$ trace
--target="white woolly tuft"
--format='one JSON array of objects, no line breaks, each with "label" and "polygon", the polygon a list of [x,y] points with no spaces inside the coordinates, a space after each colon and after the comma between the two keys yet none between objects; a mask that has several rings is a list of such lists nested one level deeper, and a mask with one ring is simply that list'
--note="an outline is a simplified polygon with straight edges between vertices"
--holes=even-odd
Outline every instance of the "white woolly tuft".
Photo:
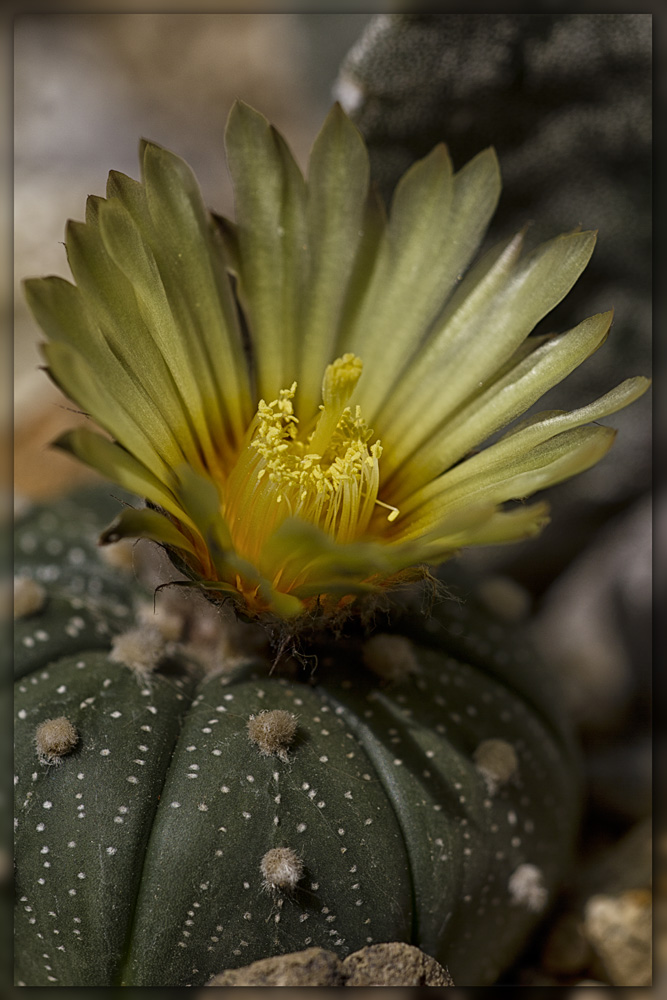
[{"label": "white woolly tuft", "polygon": [[154,671],[163,655],[166,643],[164,635],[157,627],[143,625],[133,628],[112,638],[112,648],[108,658],[113,662],[124,664],[136,673],[140,680],[144,680]]},{"label": "white woolly tuft", "polygon": [[534,913],[539,913],[545,908],[548,897],[548,891],[544,883],[543,871],[534,865],[525,863],[518,866],[509,878],[508,885],[508,890],[513,904],[522,906]]},{"label": "white woolly tuft", "polygon": [[478,771],[485,781],[489,795],[494,795],[500,787],[506,784],[516,775],[518,768],[518,758],[516,752],[510,743],[502,739],[488,739],[481,742],[474,752],[473,757]]},{"label": "white woolly tuft", "polygon": [[280,847],[269,850],[263,857],[260,866],[264,881],[264,887],[270,890],[283,890],[290,891],[294,889],[303,875],[304,867],[302,859],[291,848]]}]

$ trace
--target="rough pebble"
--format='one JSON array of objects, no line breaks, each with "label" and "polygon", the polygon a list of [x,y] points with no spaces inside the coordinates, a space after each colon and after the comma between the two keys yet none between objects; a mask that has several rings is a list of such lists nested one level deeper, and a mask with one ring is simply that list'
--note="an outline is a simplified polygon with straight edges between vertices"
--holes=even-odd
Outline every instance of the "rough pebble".
[{"label": "rough pebble", "polygon": [[373,945],[359,950],[342,961],[332,952],[316,947],[281,956],[264,959],[242,968],[224,971],[208,982],[206,986],[267,986],[322,987],[345,986],[355,987],[378,986],[392,987],[401,986],[454,986],[449,973],[438,962],[415,947],[404,943],[395,942]]},{"label": "rough pebble", "polygon": [[345,985],[352,987],[377,986],[391,987],[398,986],[453,986],[454,984],[447,970],[435,960],[416,947],[402,943],[387,943],[368,946],[350,955],[343,963],[344,972],[347,979]]},{"label": "rough pebble", "polygon": [[598,895],[591,897],[586,906],[584,928],[585,934],[608,974],[611,985],[618,986],[646,987],[651,985],[652,923],[652,900],[649,890],[627,891],[618,896]]}]

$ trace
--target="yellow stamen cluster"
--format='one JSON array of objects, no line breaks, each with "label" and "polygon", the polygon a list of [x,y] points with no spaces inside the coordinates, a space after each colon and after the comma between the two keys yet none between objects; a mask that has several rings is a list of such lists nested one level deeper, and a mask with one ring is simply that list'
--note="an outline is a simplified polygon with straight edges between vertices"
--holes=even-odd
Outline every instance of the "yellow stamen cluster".
[{"label": "yellow stamen cluster", "polygon": [[[293,405],[297,384],[281,391],[278,399],[268,403],[260,401],[249,443],[243,451],[227,484],[225,510],[236,548],[248,559],[260,552],[262,542],[286,517],[295,516],[319,527],[338,542],[347,543],[359,537],[367,528],[376,503],[379,484],[379,460],[383,450],[379,441],[369,444],[373,432],[365,423],[358,405],[354,411],[346,405],[361,374],[362,362],[353,355],[345,355],[327,367],[322,386],[323,403],[314,430],[302,437]],[[250,538],[249,525],[255,534]]]}]

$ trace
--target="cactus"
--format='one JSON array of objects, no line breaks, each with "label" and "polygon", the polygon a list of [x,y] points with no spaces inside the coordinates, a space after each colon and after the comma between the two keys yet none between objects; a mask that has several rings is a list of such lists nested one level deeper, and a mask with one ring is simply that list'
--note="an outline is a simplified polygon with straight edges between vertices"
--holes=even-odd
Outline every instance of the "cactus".
[{"label": "cactus", "polygon": [[[65,497],[52,506],[38,507],[26,513],[17,524],[14,561],[15,583],[15,675],[20,677],[62,656],[82,650],[103,649],[108,647],[111,637],[127,627],[138,591],[131,573],[121,574],[99,554],[97,539],[101,529],[118,509],[118,501],[109,496],[109,491],[92,488],[82,492],[76,502]],[[127,499],[126,491],[114,490],[115,496]]]},{"label": "cactus", "polygon": [[[120,629],[119,602],[130,609],[136,586],[104,564],[77,532],[104,526],[89,497],[84,512],[72,501],[33,513],[16,534],[20,551],[28,534],[40,539],[33,552],[18,557],[16,566],[52,587],[43,565],[58,565],[62,588],[23,622],[36,633],[45,617],[72,615],[70,544],[85,552],[84,586],[91,625],[80,635],[35,643],[16,683],[16,740],[17,984],[32,986],[200,986],[216,973],[274,955],[320,945],[343,957],[368,944],[390,941],[412,942],[448,967],[458,986],[492,984],[515,957],[552,898],[570,850],[579,807],[576,757],[553,683],[512,634],[478,608],[470,595],[440,601],[428,618],[405,606],[377,618],[372,635],[351,623],[337,642],[314,640],[305,657],[278,668],[255,652],[199,676],[179,653],[147,678],[109,656],[112,636]],[[35,734],[47,720],[67,720],[76,737],[52,760]],[[70,533],[57,557],[44,564],[40,525],[53,529],[59,517]]]}]

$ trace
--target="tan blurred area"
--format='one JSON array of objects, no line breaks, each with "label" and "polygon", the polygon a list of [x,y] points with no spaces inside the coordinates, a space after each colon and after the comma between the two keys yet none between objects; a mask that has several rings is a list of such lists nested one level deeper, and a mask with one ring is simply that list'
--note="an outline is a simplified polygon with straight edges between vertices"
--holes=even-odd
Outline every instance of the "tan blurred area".
[{"label": "tan blurred area", "polygon": [[25,278],[54,274],[70,278],[63,242],[66,220],[83,218],[88,194],[103,195],[110,168],[138,177],[138,142],[144,136],[183,156],[197,173],[208,206],[226,215],[234,210],[223,150],[224,125],[232,103],[238,96],[261,111],[285,134],[301,165],[331,101],[330,92],[340,61],[366,22],[367,14],[203,13],[137,13],[19,14],[15,22],[14,49],[15,144],[14,239],[14,376],[15,488],[19,495],[37,498],[59,494],[95,475],[48,444],[63,431],[87,419],[72,409],[40,368],[39,331],[25,304],[20,285]]}]

